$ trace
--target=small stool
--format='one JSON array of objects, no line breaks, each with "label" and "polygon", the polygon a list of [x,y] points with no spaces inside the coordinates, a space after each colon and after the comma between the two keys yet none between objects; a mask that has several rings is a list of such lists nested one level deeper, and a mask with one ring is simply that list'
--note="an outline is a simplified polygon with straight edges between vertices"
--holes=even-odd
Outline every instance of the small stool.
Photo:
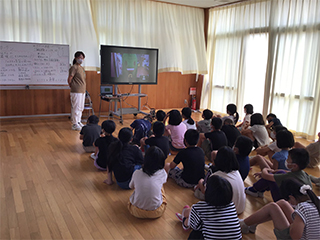
[{"label": "small stool", "polygon": [[86,110],[88,114],[86,115],[82,115],[83,117],[82,121],[85,122],[86,122],[86,120],[90,115],[94,115],[94,110],[92,105],[92,101],[90,95],[88,91],[86,91],[85,96],[84,111]]}]

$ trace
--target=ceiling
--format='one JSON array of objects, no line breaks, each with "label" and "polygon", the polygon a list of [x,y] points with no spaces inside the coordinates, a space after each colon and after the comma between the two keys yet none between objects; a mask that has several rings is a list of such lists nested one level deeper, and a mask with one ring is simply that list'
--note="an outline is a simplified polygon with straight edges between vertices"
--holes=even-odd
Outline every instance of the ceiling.
[{"label": "ceiling", "polygon": [[246,1],[244,0],[156,0],[154,1],[165,2],[176,4],[188,6],[203,8],[209,8],[224,5],[232,3],[242,1]]}]

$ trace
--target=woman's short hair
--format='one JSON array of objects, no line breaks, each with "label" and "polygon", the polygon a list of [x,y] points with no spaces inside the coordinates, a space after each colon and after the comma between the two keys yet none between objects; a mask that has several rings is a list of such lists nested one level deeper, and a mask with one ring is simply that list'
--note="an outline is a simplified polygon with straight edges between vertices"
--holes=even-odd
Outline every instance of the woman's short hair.
[{"label": "woman's short hair", "polygon": [[150,176],[151,176],[157,171],[164,168],[166,158],[163,152],[160,148],[156,146],[153,146],[147,149],[144,159],[144,163],[142,168],[145,173]]},{"label": "woman's short hair", "polygon": [[182,117],[179,111],[177,110],[171,110],[169,113],[169,119],[168,123],[171,125],[177,126],[178,125],[182,122]]},{"label": "woman's short hair", "polygon": [[225,206],[229,204],[232,200],[233,194],[232,187],[228,180],[225,179],[217,175],[211,175],[208,179],[206,186],[205,196],[205,200],[209,205],[214,206]]},{"label": "woman's short hair", "polygon": [[239,170],[239,164],[235,154],[233,150],[228,146],[224,146],[220,148],[219,147],[215,160],[214,159],[215,167],[216,169],[221,171],[224,172],[228,173],[232,171]]},{"label": "woman's short hair", "polygon": [[250,124],[251,126],[258,125],[263,125],[265,124],[263,118],[263,116],[259,113],[255,113],[251,115],[250,120]]},{"label": "woman's short hair", "polygon": [[246,109],[246,113],[249,114],[253,114],[253,105],[249,104],[247,104],[243,107]]}]

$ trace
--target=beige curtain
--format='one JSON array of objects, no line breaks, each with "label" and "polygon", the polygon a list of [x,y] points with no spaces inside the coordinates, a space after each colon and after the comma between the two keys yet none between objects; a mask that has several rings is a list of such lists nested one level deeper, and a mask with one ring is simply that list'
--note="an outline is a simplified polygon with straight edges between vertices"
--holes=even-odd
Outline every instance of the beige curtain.
[{"label": "beige curtain", "polygon": [[31,42],[61,44],[69,44],[70,63],[72,61],[74,52],[81,49],[86,55],[84,66],[88,69],[96,68],[99,64],[98,47],[98,43],[92,20],[89,0],[27,0],[0,0],[0,41]]},{"label": "beige curtain", "polygon": [[142,47],[159,48],[159,72],[168,71],[179,71],[185,74],[191,73],[206,74],[207,70],[204,33],[204,11],[201,9],[142,0],[111,0],[107,1],[97,0],[91,0],[94,22],[97,34],[100,44],[109,45],[117,45]]},{"label": "beige curtain", "polygon": [[262,113],[266,116],[270,112],[275,113],[286,127],[304,135],[314,138],[320,129],[319,116],[320,102],[319,98],[320,90],[320,36],[320,6],[318,0],[266,0],[262,1],[251,1],[226,7],[210,9],[208,36],[207,57],[209,73],[204,82],[201,103],[201,108],[210,108],[224,113],[226,105],[231,102],[237,104],[239,113],[243,116],[243,104],[251,103],[254,107],[254,111]]},{"label": "beige curtain", "polygon": [[159,48],[159,71],[179,71],[185,74],[190,73],[207,74],[207,69],[204,34],[204,11],[201,9],[142,0],[29,0],[0,0],[0,41],[10,41],[67,44],[70,46],[70,62],[75,51],[80,50],[86,54],[84,65],[87,70],[97,70],[100,66],[100,57],[99,52],[100,44],[113,45]]}]

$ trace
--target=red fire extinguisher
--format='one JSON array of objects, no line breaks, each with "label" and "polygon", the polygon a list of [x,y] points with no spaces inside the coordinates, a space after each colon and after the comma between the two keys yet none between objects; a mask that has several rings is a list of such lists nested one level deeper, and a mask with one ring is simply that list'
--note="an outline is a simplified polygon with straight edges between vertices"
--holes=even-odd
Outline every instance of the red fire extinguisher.
[{"label": "red fire extinguisher", "polygon": [[194,95],[193,94],[191,104],[191,108],[192,110],[196,110],[196,96]]}]

